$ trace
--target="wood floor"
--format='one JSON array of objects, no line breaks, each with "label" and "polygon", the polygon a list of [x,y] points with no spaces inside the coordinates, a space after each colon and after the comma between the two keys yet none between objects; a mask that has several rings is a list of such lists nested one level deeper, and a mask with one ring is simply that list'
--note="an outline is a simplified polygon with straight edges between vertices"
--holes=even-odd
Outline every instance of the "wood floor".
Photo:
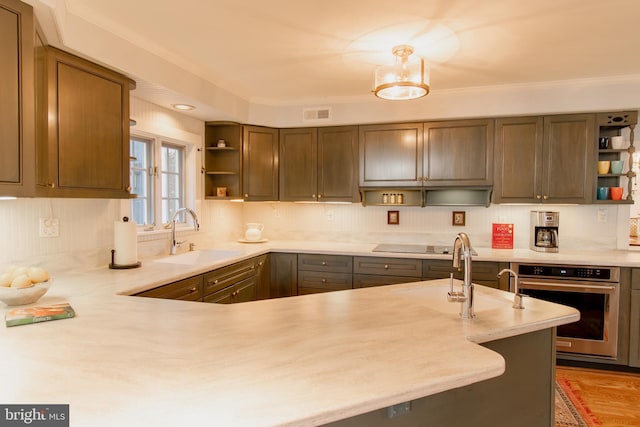
[{"label": "wood floor", "polygon": [[557,377],[563,376],[571,381],[573,387],[579,394],[586,405],[598,419],[603,427],[640,427],[640,374],[614,371],[559,366],[555,369]]}]

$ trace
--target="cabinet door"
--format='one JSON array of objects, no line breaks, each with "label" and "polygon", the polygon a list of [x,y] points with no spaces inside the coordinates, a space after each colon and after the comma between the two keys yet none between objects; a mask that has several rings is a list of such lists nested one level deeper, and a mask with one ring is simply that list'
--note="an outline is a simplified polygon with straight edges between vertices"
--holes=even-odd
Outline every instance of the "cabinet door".
[{"label": "cabinet door", "polygon": [[34,105],[33,18],[31,6],[16,0],[0,0],[0,72],[0,195],[11,196],[28,196],[33,194],[34,188],[35,139],[34,134]]},{"label": "cabinet door", "polygon": [[171,299],[190,301],[201,301],[203,293],[203,275],[199,275],[190,278],[178,281],[139,293],[135,296],[156,298]]},{"label": "cabinet door", "polygon": [[243,131],[243,166],[242,164],[243,176],[242,187],[245,201],[278,201],[278,163],[279,159],[278,146],[278,129],[253,126],[244,126]]},{"label": "cabinet door", "polygon": [[409,187],[422,186],[423,174],[423,127],[421,123],[410,123],[408,124],[393,124],[362,126],[359,129],[359,186],[364,187]]},{"label": "cabinet door", "polygon": [[297,274],[298,266],[296,254],[284,253],[270,253],[270,271],[271,275],[270,286],[270,298],[277,298],[297,295],[298,291]]},{"label": "cabinet door", "polygon": [[317,128],[300,128],[298,129],[281,129],[279,139],[279,152],[280,156],[279,171],[279,189],[281,201],[317,201]]},{"label": "cabinet door", "polygon": [[[386,257],[354,257],[353,262],[353,270],[354,274],[367,274],[385,276],[404,276],[408,278],[420,279],[422,276],[422,261],[417,259],[388,258]],[[405,282],[413,281],[408,279]]]},{"label": "cabinet door", "polygon": [[630,324],[629,359],[629,365],[635,367],[640,367],[640,289],[635,289],[631,291],[631,307]]},{"label": "cabinet door", "polygon": [[50,96],[48,100],[49,114],[49,133],[47,142],[49,147],[49,170],[51,182],[56,187],[53,195],[61,197],[84,197],[129,198],[129,86],[132,82],[118,74],[62,51],[48,47],[47,72]]},{"label": "cabinet door", "polygon": [[570,115],[548,116],[544,118],[544,144],[543,161],[545,173],[543,174],[542,195],[543,201],[551,203],[590,203],[593,198],[593,179],[596,166],[595,159],[594,114],[580,114],[578,115]]},{"label": "cabinet door", "polygon": [[424,174],[425,186],[458,186],[491,185],[493,173],[493,120],[488,118],[483,120],[473,120],[438,122],[429,122],[424,124]]},{"label": "cabinet door", "polygon": [[270,263],[271,257],[268,253],[257,257],[256,262],[256,267],[257,289],[256,299],[260,300],[269,298],[270,284]]},{"label": "cabinet door", "polygon": [[531,203],[541,200],[542,176],[543,138],[543,117],[515,117],[496,120],[495,143],[495,163],[493,203]]},{"label": "cabinet door", "polygon": [[342,127],[318,128],[318,153],[317,192],[319,201],[355,202],[359,202],[358,183],[358,126]]}]

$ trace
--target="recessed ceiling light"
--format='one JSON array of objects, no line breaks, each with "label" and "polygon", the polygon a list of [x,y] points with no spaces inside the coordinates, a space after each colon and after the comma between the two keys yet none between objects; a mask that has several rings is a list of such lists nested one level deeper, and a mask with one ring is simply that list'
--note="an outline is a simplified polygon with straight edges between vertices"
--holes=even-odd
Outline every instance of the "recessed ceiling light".
[{"label": "recessed ceiling light", "polygon": [[186,111],[195,109],[195,107],[191,105],[187,104],[172,104],[173,108],[177,109],[178,110]]}]

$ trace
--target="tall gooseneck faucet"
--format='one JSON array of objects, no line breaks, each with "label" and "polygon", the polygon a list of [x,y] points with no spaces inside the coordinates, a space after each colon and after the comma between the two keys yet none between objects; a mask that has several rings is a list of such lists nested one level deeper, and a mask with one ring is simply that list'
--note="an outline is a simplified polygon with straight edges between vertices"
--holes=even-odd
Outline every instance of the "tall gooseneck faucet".
[{"label": "tall gooseneck faucet", "polygon": [[453,267],[461,270],[460,264],[461,258],[464,260],[464,278],[462,288],[462,293],[449,293],[454,296],[448,300],[451,302],[461,302],[461,317],[464,319],[470,319],[474,317],[474,287],[472,281],[472,250],[469,238],[466,233],[462,232],[455,237],[453,252]]},{"label": "tall gooseneck faucet", "polygon": [[181,212],[185,212],[189,213],[192,217],[194,225],[194,230],[197,231],[199,230],[199,224],[198,219],[196,213],[192,210],[188,208],[181,208],[176,210],[172,217],[171,222],[171,244],[170,255],[175,255],[177,248],[180,244],[185,242],[176,242],[176,223],[177,217]]}]

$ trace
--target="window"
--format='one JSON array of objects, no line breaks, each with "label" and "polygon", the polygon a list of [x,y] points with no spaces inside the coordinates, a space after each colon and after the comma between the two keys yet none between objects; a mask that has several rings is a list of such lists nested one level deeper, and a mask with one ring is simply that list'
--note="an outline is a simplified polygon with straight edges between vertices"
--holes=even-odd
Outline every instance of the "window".
[{"label": "window", "polygon": [[[130,141],[130,153],[131,157],[130,174],[132,193],[136,194],[136,198],[131,200],[131,216],[139,226],[159,228],[163,224],[169,223],[177,209],[187,206],[186,187],[186,162],[188,146],[178,141],[168,141],[163,138],[132,135]],[[184,213],[178,217],[178,222],[185,222]]]},{"label": "window", "polygon": [[141,138],[133,136],[130,141],[130,154],[131,158],[130,171],[130,177],[132,192],[137,195],[137,198],[131,200],[131,215],[134,221],[138,224],[145,225],[154,223],[153,195],[153,176],[154,170],[153,163],[153,141],[148,139]]}]

